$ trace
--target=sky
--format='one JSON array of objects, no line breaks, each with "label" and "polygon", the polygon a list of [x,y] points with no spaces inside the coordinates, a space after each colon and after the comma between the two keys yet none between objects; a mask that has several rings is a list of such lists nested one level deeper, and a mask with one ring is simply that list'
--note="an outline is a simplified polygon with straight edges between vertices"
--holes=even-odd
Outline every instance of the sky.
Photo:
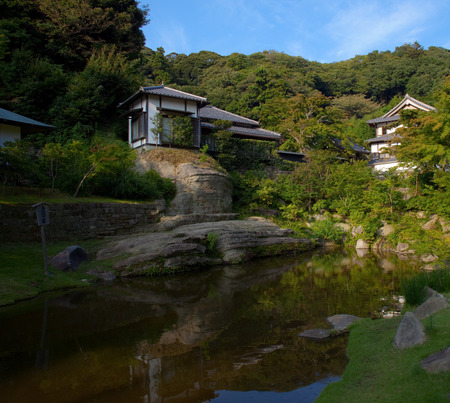
[{"label": "sky", "polygon": [[166,53],[190,54],[205,50],[212,51],[224,56],[237,52],[247,55],[266,50],[273,50],[293,56],[300,56],[310,61],[328,63],[346,60],[358,55],[364,55],[374,51],[394,51],[397,46],[416,41],[426,49],[431,45],[450,49],[450,0],[237,0],[139,0],[140,6],[148,6],[150,22],[143,29],[146,40],[146,46],[154,50],[162,46]]}]

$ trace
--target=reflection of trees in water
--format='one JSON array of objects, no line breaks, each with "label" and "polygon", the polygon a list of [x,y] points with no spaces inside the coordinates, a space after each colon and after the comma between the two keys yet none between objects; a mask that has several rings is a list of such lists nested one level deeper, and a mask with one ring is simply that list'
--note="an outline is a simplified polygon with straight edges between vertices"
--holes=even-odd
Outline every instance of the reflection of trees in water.
[{"label": "reflection of trees in water", "polygon": [[[108,397],[146,396],[147,401],[178,399],[197,401],[212,399],[215,389],[288,391],[343,372],[346,362],[345,354],[346,338],[340,337],[320,343],[298,338],[299,333],[308,328],[326,326],[325,318],[336,313],[344,313],[367,316],[381,307],[380,299],[395,295],[402,275],[411,269],[411,265],[394,258],[369,255],[362,257],[352,254],[316,252],[298,257],[259,260],[242,266],[230,266],[197,273],[169,278],[129,280],[87,291],[71,293],[48,301],[48,315],[24,310],[21,314],[0,320],[12,332],[4,339],[8,352],[3,354],[4,362],[12,362],[23,351],[29,351],[35,361],[37,346],[40,354],[47,348],[50,358],[40,362],[47,370],[28,377],[31,366],[24,361],[13,371],[0,370],[0,377],[15,379],[17,399],[23,398],[19,391],[29,390],[55,397],[67,390],[75,389],[71,396],[81,398],[94,395]],[[0,398],[6,389],[0,383]],[[390,269],[386,270],[386,262],[390,263]],[[384,267],[378,265],[384,258]]]}]

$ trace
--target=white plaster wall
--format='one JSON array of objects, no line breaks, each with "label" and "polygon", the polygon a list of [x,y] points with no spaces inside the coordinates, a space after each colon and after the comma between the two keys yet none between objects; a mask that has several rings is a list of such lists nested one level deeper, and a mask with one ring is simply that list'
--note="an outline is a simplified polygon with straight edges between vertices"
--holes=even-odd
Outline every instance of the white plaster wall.
[{"label": "white plaster wall", "polygon": [[185,101],[183,100],[168,98],[163,97],[161,100],[161,107],[167,109],[180,111],[184,111],[185,109]]},{"label": "white plaster wall", "polygon": [[0,146],[2,146],[7,142],[12,142],[20,140],[21,136],[21,131],[20,127],[6,124],[0,124]]},{"label": "white plaster wall", "polygon": [[398,167],[399,164],[396,162],[390,162],[392,163],[379,164],[373,165],[374,170],[383,172],[395,167]]}]

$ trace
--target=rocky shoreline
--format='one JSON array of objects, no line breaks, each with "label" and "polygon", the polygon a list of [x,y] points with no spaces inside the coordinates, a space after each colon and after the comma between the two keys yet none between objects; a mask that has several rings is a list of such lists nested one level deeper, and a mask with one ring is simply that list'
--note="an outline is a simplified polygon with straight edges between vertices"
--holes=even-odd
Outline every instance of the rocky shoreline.
[{"label": "rocky shoreline", "polygon": [[255,258],[307,251],[316,247],[310,239],[295,238],[293,230],[280,228],[269,220],[259,217],[253,217],[242,220],[225,220],[186,224],[190,218],[179,216],[172,221],[166,219],[153,227],[151,232],[138,234],[113,240],[104,248],[97,253],[96,257],[97,261],[113,260],[112,269],[122,277],[168,273],[200,267],[223,264],[234,264],[244,262]]}]

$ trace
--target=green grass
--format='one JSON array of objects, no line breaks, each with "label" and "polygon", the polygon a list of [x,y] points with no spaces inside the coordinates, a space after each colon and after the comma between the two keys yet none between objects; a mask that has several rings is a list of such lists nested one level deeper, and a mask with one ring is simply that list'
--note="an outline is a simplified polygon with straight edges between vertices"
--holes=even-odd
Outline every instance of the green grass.
[{"label": "green grass", "polygon": [[54,191],[48,188],[11,187],[7,186],[5,187],[0,187],[0,204],[7,204],[11,205],[18,204],[34,204],[41,200],[51,204],[66,203],[99,203],[103,202],[126,203],[136,203],[128,200],[127,201],[98,196],[84,197],[78,197],[74,198],[73,196],[55,189]]},{"label": "green grass", "polygon": [[41,243],[7,244],[0,245],[0,306],[14,303],[21,300],[29,299],[43,292],[57,290],[81,287],[88,287],[95,278],[86,273],[87,270],[97,267],[99,264],[92,259],[98,249],[105,241],[97,240],[92,240],[88,241],[72,242],[67,241],[54,243],[47,245],[47,252],[49,257],[63,250],[68,246],[76,244],[86,249],[90,260],[81,264],[76,272],[63,272],[49,265],[49,271],[54,275],[50,276],[45,275],[42,247]]},{"label": "green grass", "polygon": [[442,311],[423,321],[427,334],[427,341],[422,345],[408,349],[400,350],[393,348],[392,343],[401,318],[373,320],[365,319],[357,322],[352,326],[348,346],[348,353],[350,360],[341,381],[328,385],[316,401],[317,403],[332,402],[407,402],[411,403],[416,402],[448,402],[448,396],[450,392],[450,375],[447,371],[431,375],[420,367],[421,360],[449,346],[450,336],[450,308]]}]

